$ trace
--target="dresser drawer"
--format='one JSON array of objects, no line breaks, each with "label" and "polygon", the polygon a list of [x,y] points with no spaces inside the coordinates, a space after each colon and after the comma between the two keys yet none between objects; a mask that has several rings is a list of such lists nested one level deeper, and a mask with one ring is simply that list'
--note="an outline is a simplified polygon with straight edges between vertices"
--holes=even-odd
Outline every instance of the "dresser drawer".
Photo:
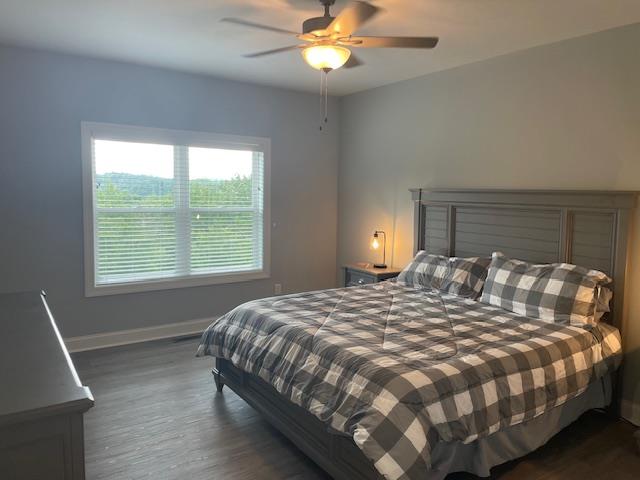
[{"label": "dresser drawer", "polygon": [[376,283],[377,280],[376,277],[359,272],[354,271],[347,269],[345,273],[345,285],[348,287],[362,285],[371,284]]}]

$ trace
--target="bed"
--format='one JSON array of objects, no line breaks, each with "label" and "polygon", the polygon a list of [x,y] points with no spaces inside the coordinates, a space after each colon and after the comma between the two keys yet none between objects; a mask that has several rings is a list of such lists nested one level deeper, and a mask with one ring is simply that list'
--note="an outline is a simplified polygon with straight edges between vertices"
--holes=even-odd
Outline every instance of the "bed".
[{"label": "bed", "polygon": [[250,403],[335,479],[438,479],[458,470],[488,477],[490,468],[536,449],[588,409],[606,407],[614,396],[616,371],[621,359],[620,321],[624,288],[629,213],[636,196],[626,192],[502,191],[438,190],[416,189],[411,191],[415,207],[415,249],[450,256],[488,256],[494,249],[535,263],[565,261],[604,271],[614,279],[615,299],[608,321],[588,328],[533,320],[481,302],[392,282],[290,295],[252,301],[236,308],[206,330],[197,354],[215,356],[214,376],[219,392],[225,384]]}]

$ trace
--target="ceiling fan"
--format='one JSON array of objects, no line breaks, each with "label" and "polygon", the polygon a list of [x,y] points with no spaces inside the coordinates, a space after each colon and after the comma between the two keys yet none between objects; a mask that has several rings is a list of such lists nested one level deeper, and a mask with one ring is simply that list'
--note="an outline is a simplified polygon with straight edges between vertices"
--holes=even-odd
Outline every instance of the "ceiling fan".
[{"label": "ceiling fan", "polygon": [[237,18],[223,18],[222,21],[248,27],[296,36],[300,40],[307,43],[279,48],[245,55],[249,59],[294,50],[300,50],[305,61],[312,67],[327,72],[341,67],[350,68],[363,64],[351,51],[350,48],[407,48],[430,49],[435,47],[438,42],[438,37],[415,37],[359,36],[353,35],[356,30],[369,20],[379,13],[381,9],[365,1],[355,1],[345,8],[334,18],[330,13],[330,8],[336,0],[319,0],[324,8],[324,15],[307,19],[302,23],[302,33],[296,32],[278,27],[269,26]]}]

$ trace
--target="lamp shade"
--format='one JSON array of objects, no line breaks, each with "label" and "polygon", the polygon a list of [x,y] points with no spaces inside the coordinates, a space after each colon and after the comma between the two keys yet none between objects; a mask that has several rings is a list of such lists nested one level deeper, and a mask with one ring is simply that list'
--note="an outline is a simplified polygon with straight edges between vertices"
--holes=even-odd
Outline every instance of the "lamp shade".
[{"label": "lamp shade", "polygon": [[341,67],[347,62],[351,55],[351,51],[345,47],[334,45],[315,45],[304,48],[302,51],[302,55],[307,64],[314,68],[319,70],[326,69],[336,69]]}]

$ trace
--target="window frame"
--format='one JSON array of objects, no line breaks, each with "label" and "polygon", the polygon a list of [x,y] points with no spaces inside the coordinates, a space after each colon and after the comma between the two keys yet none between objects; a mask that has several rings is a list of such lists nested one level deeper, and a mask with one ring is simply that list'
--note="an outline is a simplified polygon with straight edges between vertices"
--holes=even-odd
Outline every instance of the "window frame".
[{"label": "window frame", "polygon": [[[271,205],[270,192],[270,138],[264,138],[181,130],[174,130],[127,125],[91,122],[82,121],[81,126],[81,135],[83,187],[84,276],[85,297],[90,297],[172,289],[241,282],[270,278],[270,234],[271,230],[270,209]],[[92,142],[94,138],[117,141],[165,144],[180,146],[258,151],[263,153],[263,239],[263,262],[262,269],[227,273],[209,273],[106,284],[96,285],[96,259],[95,244],[96,222],[96,199],[94,194],[95,172],[92,150]]]}]

